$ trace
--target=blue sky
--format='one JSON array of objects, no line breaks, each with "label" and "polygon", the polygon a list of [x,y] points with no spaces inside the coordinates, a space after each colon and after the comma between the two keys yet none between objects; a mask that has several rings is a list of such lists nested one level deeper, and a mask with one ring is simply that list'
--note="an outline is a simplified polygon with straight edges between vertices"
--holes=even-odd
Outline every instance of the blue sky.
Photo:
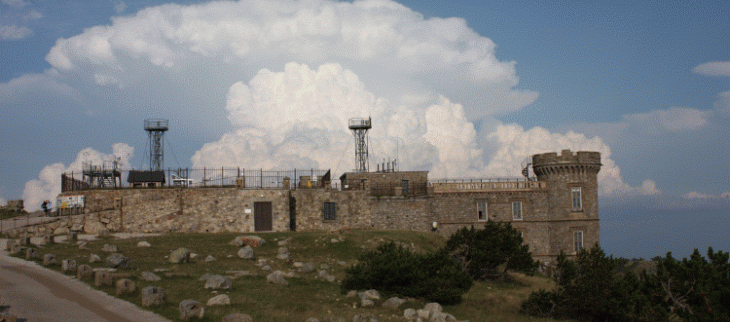
[{"label": "blue sky", "polygon": [[58,173],[76,169],[81,161],[123,156],[127,167],[144,168],[146,134],[142,129],[143,118],[171,119],[166,166],[241,166],[251,168],[317,167],[343,172],[350,166],[351,137],[342,124],[347,118],[366,114],[374,116],[373,155],[391,158],[399,150],[402,168],[431,170],[431,178],[517,176],[520,161],[530,154],[571,148],[601,151],[604,156],[601,184],[602,243],[609,253],[629,257],[664,255],[667,250],[686,257],[694,247],[730,250],[730,240],[722,235],[730,226],[726,160],[730,159],[725,138],[730,135],[730,4],[726,1],[602,2],[524,1],[372,1],[347,3],[270,1],[264,2],[144,1],[46,1],[0,0],[0,117],[5,125],[0,130],[0,201],[24,198],[29,209],[54,194]]}]

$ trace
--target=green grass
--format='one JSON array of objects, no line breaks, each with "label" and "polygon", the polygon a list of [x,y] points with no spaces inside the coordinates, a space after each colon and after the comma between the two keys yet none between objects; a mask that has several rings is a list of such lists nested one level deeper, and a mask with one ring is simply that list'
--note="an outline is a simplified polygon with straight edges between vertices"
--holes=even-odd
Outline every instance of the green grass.
[{"label": "green grass", "polygon": [[[270,284],[265,280],[268,273],[256,265],[256,260],[245,260],[237,257],[238,247],[227,244],[240,234],[168,234],[161,236],[120,240],[111,238],[103,238],[90,242],[85,249],[80,249],[74,244],[56,244],[39,247],[39,254],[54,253],[59,260],[70,258],[75,259],[78,265],[88,264],[89,255],[93,253],[104,259],[108,254],[101,251],[102,246],[107,243],[117,245],[122,253],[131,259],[131,267],[117,272],[131,274],[139,289],[152,285],[164,287],[168,302],[161,307],[147,308],[172,320],[179,320],[178,306],[181,300],[193,299],[205,304],[208,299],[218,294],[229,294],[232,305],[219,307],[206,307],[205,321],[220,321],[223,316],[238,312],[251,315],[255,321],[304,321],[310,317],[322,318],[330,315],[343,317],[349,321],[355,314],[375,314],[380,322],[402,321],[404,308],[422,308],[425,302],[417,300],[408,301],[395,311],[378,305],[388,298],[385,293],[381,302],[370,308],[353,308],[353,303],[360,301],[342,294],[339,284],[317,278],[317,272],[324,263],[329,267],[327,271],[341,281],[345,276],[346,267],[355,263],[364,249],[373,249],[382,242],[392,240],[403,244],[419,252],[433,251],[445,245],[445,239],[439,235],[421,232],[351,230],[338,233],[312,232],[290,232],[257,234],[267,241],[266,245],[254,249],[257,259],[265,258],[274,270],[294,270],[292,265],[276,258],[279,246],[277,241],[288,240],[291,261],[315,264],[316,270],[308,273],[296,273],[299,277],[287,278],[288,286]],[[446,306],[444,310],[461,320],[480,321],[546,321],[518,314],[520,305],[532,290],[555,287],[551,280],[543,277],[528,277],[516,274],[514,284],[479,282],[464,296],[464,302],[458,305]],[[250,271],[253,275],[234,278],[232,289],[215,291],[204,288],[205,282],[198,280],[204,273],[224,275],[231,270]],[[178,247],[186,247],[199,256],[188,264],[172,264],[165,257]],[[139,280],[140,272],[167,269],[182,276],[165,277],[163,272],[156,273],[163,279],[157,283]],[[119,297],[141,307],[141,298],[138,291],[135,295]],[[142,248],[136,246],[141,239],[151,243],[152,247]],[[98,289],[114,295],[114,287],[102,287]],[[218,260],[208,263],[203,262],[209,254]],[[91,267],[105,267],[104,263],[91,263]],[[331,243],[333,238],[344,238],[343,242]],[[60,270],[60,265],[50,268]]]}]

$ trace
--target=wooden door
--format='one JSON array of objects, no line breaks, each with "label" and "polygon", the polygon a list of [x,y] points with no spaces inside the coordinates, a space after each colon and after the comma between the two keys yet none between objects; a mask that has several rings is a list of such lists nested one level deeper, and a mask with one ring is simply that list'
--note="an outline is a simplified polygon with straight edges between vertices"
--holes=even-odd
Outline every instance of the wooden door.
[{"label": "wooden door", "polygon": [[254,221],[255,231],[272,231],[272,202],[254,202]]}]

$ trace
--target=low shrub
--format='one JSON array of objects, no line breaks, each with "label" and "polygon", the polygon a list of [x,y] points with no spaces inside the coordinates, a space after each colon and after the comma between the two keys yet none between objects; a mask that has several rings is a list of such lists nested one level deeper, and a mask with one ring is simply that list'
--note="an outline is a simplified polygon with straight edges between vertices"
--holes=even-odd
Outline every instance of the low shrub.
[{"label": "low shrub", "polygon": [[360,259],[359,263],[346,270],[347,276],[342,282],[342,291],[374,289],[382,292],[423,299],[448,305],[460,303],[462,294],[466,293],[473,285],[473,281],[469,275],[462,271],[460,266],[444,251],[422,254],[415,253],[393,242],[381,244],[376,250],[365,253]]}]

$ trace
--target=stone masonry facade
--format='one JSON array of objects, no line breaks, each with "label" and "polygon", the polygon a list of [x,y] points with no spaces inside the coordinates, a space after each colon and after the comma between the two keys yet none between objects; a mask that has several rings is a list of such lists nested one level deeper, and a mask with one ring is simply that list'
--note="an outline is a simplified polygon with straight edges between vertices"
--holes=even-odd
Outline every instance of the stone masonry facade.
[{"label": "stone masonry facade", "polygon": [[[84,195],[84,215],[69,217],[45,226],[28,228],[26,232],[37,234],[69,230],[96,233],[104,230],[132,232],[225,232],[302,231],[356,229],[431,231],[447,236],[462,227],[481,227],[488,221],[508,222],[520,232],[537,260],[549,263],[561,251],[574,255],[578,249],[599,243],[599,226],[597,174],[601,167],[600,153],[564,150],[560,153],[546,153],[533,156],[533,168],[536,178],[528,180],[448,181],[430,183],[422,193],[410,195],[395,194],[383,196],[365,188],[336,190],[328,187],[288,189],[196,188],[156,188],[89,190],[64,193],[60,196]],[[407,179],[415,183],[427,180],[424,172],[384,172],[369,176],[398,183]],[[359,174],[348,173],[342,176],[361,182],[369,177]]]}]

